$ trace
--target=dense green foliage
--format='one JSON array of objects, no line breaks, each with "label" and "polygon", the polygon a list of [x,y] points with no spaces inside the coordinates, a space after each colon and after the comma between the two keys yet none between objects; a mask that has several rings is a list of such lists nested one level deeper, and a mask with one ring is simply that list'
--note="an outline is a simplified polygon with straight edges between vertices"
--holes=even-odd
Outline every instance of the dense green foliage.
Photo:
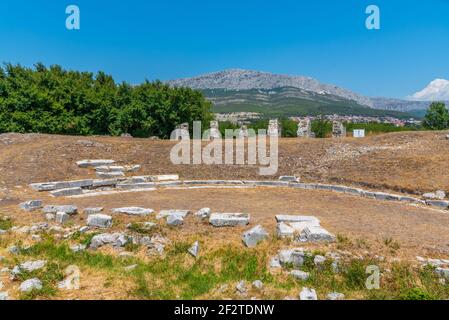
[{"label": "dense green foliage", "polygon": [[423,122],[423,126],[427,129],[434,130],[444,130],[449,128],[449,112],[444,103],[440,102],[433,102],[428,109]]},{"label": "dense green foliage", "polygon": [[201,93],[187,88],[172,88],[160,82],[146,82],[135,86],[125,83],[116,84],[112,77],[102,72],[95,75],[89,72],[67,71],[56,65],[48,68],[41,64],[36,64],[34,68],[26,68],[19,65],[6,64],[4,68],[0,68],[0,132],[32,132],[81,135],[118,135],[126,133],[139,137],[157,136],[167,138],[178,123],[191,123],[196,120],[206,123],[212,119],[210,103],[206,101]]}]

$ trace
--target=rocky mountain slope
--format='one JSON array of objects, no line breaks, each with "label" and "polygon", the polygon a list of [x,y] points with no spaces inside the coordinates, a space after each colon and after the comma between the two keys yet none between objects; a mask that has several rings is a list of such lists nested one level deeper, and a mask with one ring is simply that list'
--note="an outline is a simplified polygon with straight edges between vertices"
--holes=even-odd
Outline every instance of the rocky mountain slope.
[{"label": "rocky mountain slope", "polygon": [[351,91],[334,85],[320,83],[319,81],[309,77],[281,75],[263,72],[235,69],[230,69],[224,71],[206,74],[196,77],[169,81],[169,84],[176,86],[183,86],[201,90],[208,89],[223,89],[237,91],[257,89],[266,90],[288,87],[295,88],[305,91],[321,95],[335,96],[341,98],[354,101],[363,106],[372,106],[372,102],[369,98],[362,96]]}]

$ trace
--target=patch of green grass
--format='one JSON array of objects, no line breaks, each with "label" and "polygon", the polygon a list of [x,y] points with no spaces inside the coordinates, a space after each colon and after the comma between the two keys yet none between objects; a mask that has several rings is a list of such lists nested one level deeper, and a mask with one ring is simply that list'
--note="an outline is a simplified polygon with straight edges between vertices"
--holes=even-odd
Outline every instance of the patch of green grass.
[{"label": "patch of green grass", "polygon": [[3,230],[7,230],[11,229],[13,225],[12,221],[8,218],[2,217],[0,217],[0,229]]},{"label": "patch of green grass", "polygon": [[42,289],[38,290],[33,290],[29,292],[21,294],[20,298],[24,300],[32,300],[38,298],[49,298],[54,296],[57,292],[57,286],[58,282],[62,281],[64,277],[62,265],[54,262],[50,262],[42,269],[31,272],[21,272],[17,277],[20,282],[24,281],[28,279],[37,278],[42,281]]}]

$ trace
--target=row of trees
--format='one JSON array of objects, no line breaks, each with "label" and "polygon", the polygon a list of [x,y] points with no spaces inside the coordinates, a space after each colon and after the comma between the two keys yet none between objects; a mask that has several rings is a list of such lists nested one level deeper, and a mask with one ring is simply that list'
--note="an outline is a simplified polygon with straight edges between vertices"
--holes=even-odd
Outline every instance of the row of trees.
[{"label": "row of trees", "polygon": [[124,82],[117,84],[112,77],[102,72],[94,75],[88,72],[67,71],[56,65],[48,68],[42,64],[37,64],[32,68],[26,68],[19,65],[6,64],[0,71],[0,132],[34,132],[58,134],[89,135],[119,135],[128,133],[136,137],[158,136],[167,139],[176,125],[186,122],[191,123],[196,120],[208,123],[212,118],[211,105],[200,92],[186,88],[172,88],[160,82],[146,82],[134,86]]}]

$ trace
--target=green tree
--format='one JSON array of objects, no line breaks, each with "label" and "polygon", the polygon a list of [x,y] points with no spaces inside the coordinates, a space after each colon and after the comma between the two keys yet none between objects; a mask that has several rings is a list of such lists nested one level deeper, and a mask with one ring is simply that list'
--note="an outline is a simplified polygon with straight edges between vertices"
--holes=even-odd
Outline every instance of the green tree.
[{"label": "green tree", "polygon": [[177,125],[184,122],[192,123],[197,120],[207,124],[212,118],[211,105],[200,92],[187,88],[173,88],[158,81],[154,82],[146,81],[140,85],[132,86],[126,83],[116,84],[112,77],[100,71],[95,76],[88,72],[68,71],[57,65],[47,67],[39,62],[32,68],[26,68],[19,65],[6,64],[0,68],[0,132],[32,132],[80,135],[119,135],[123,133],[129,133],[137,137],[146,137],[155,135],[164,138],[168,138]]},{"label": "green tree", "polygon": [[431,130],[444,130],[449,128],[449,112],[446,107],[444,103],[440,102],[433,102],[428,109],[424,119],[423,124],[424,128]]},{"label": "green tree", "polygon": [[312,130],[315,134],[316,138],[325,138],[332,130],[332,125],[329,121],[325,119],[325,117],[321,114],[322,115],[318,116],[316,120],[312,122]]}]

